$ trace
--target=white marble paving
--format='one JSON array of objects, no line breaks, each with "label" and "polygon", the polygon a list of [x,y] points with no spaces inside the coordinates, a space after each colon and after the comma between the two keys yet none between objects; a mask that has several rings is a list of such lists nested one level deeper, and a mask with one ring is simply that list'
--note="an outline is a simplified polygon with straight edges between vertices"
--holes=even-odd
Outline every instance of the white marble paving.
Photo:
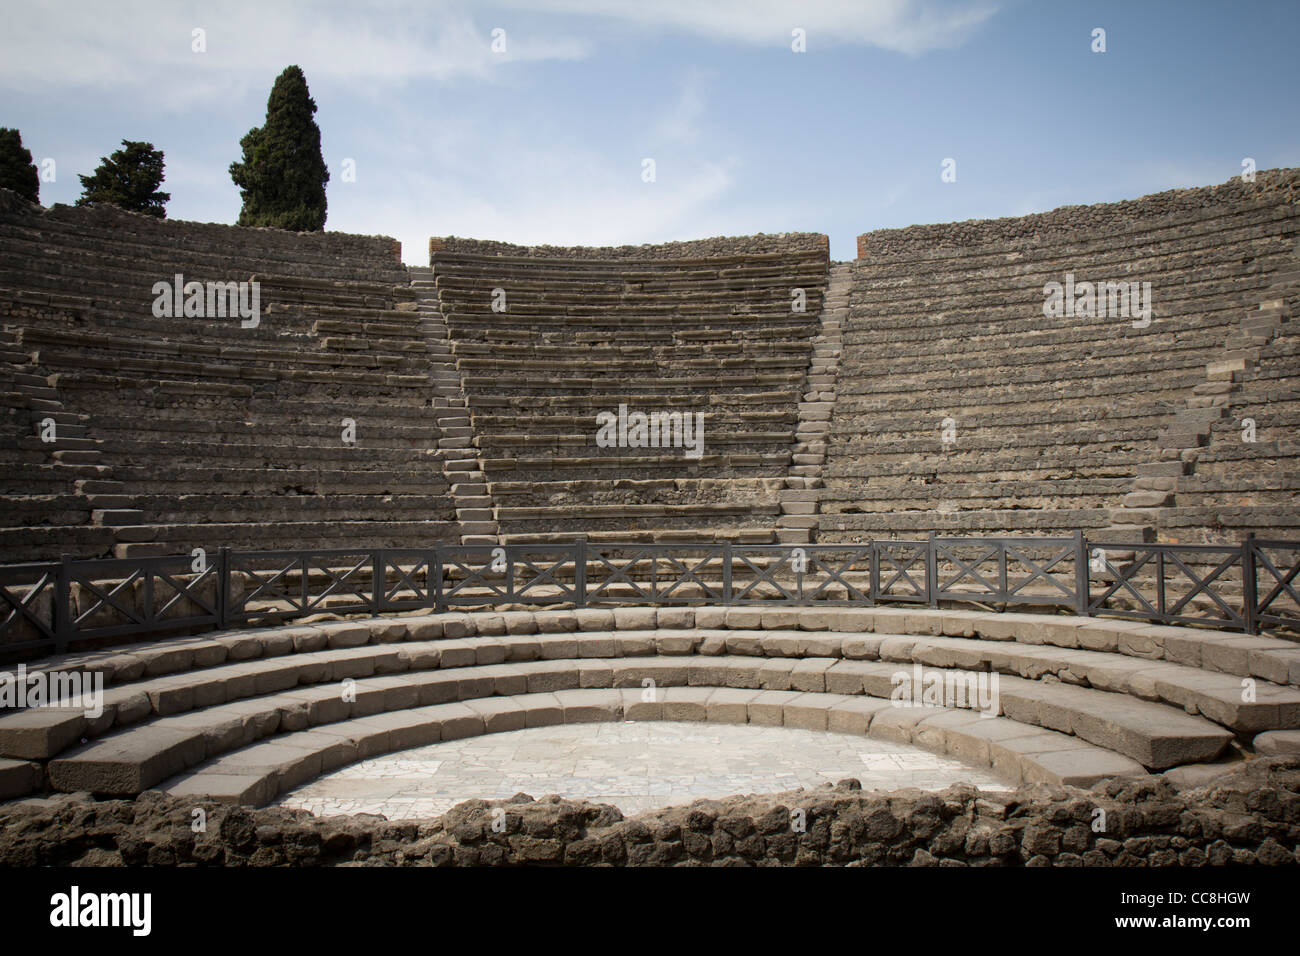
[{"label": "white marble paving", "polygon": [[742,793],[765,793],[817,786],[856,776],[865,789],[916,788],[938,790],[960,781],[991,790],[1009,789],[1008,784],[988,771],[908,746],[857,736],[788,728],[717,724],[632,721],[628,722],[563,725],[493,734],[432,745],[358,763],[322,777],[280,798],[279,805],[308,809],[319,814],[374,813],[395,819],[437,816],[459,802],[470,798],[502,799],[523,791],[535,797],[551,794],[615,804],[626,814]]}]

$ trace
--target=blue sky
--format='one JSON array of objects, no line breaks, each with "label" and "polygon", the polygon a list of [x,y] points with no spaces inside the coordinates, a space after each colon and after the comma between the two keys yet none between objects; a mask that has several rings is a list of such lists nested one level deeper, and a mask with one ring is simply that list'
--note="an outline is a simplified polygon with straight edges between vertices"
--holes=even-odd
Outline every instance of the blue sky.
[{"label": "blue sky", "polygon": [[[30,2],[6,4],[0,43],[0,126],[18,127],[36,159],[54,158],[58,179],[42,185],[42,203],[72,202],[81,194],[77,173],[87,173],[124,138],[150,141],[166,153],[169,218],[233,223],[241,201],[227,171],[244,132],[262,123],[271,82],[288,63],[302,65],[317,105],[325,158],[331,170],[328,229],[399,237],[407,263],[424,262],[427,236],[452,234],[525,243],[615,244],[795,230],[830,233],[834,259],[852,258],[856,234],[879,227],[1013,215],[1228,180],[1250,156],[1260,169],[1300,165],[1300,62],[1293,51],[1300,20],[1297,2],[1053,2],[1049,0],[857,0],[529,0],[355,3]],[[1106,30],[1106,53],[1092,53],[1092,30]],[[941,163],[955,158],[957,181],[941,182]],[[806,53],[791,50],[793,29],[806,30]],[[192,52],[193,29],[206,31],[206,53]],[[655,182],[642,182],[642,160],[655,159]],[[491,50],[495,28],[505,30],[505,53]],[[342,181],[345,159],[355,160],[356,182]]]}]

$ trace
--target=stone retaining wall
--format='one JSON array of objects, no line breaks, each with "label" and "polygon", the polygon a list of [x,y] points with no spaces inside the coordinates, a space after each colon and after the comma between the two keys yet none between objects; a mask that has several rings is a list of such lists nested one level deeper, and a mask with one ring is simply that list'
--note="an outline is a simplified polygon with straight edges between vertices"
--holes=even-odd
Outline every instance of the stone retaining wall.
[{"label": "stone retaining wall", "polygon": [[614,807],[552,797],[537,800],[522,794],[505,801],[466,800],[438,819],[392,822],[373,816],[317,818],[307,811],[272,808],[255,810],[205,803],[206,832],[193,833],[195,803],[150,792],[133,801],[93,801],[80,794],[0,807],[0,866],[123,865],[335,866],[340,865],[711,865],[1124,866],[1294,865],[1300,862],[1300,757],[1255,760],[1199,789],[1177,792],[1165,782],[1105,780],[1090,790],[1040,785],[1008,792],[983,792],[962,784],[938,793],[915,791],[861,792],[853,779],[829,788],[700,802],[626,818]]},{"label": "stone retaining wall", "polygon": [[1284,203],[1300,201],[1300,168],[1259,171],[1253,183],[1242,182],[1239,176],[1217,186],[1170,190],[1130,200],[1098,204],[1065,206],[1046,212],[1026,216],[921,225],[867,232],[858,237],[858,259],[941,253],[988,244],[1009,243],[1018,247],[1045,241],[1076,241],[1087,234],[1105,234],[1129,230],[1172,217],[1193,217],[1200,210],[1240,203]]},{"label": "stone retaining wall", "polygon": [[829,256],[829,244],[827,235],[815,233],[783,233],[733,237],[716,237],[704,239],[653,244],[594,247],[583,246],[565,247],[548,245],[528,246],[488,240],[480,240],[451,236],[430,238],[430,257],[439,252],[500,256],[523,256],[541,258],[592,259],[669,259],[708,256],[726,256],[823,251]]}]

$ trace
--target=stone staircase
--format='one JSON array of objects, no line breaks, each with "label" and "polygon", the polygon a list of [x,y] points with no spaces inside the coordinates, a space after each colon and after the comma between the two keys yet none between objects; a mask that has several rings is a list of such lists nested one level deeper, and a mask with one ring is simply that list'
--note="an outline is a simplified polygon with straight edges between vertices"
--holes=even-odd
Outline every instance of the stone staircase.
[{"label": "stone staircase", "polygon": [[1244,312],[1219,351],[1205,366],[1205,381],[1195,386],[1170,423],[1160,431],[1156,441],[1160,460],[1138,467],[1133,490],[1123,498],[1123,508],[1115,513],[1115,525],[1104,530],[1133,536],[1138,540],[1152,541],[1178,507],[1178,488],[1188,486],[1196,472],[1196,464],[1219,422],[1225,419],[1241,390],[1241,382],[1259,366],[1261,351],[1286,333],[1290,317],[1288,301],[1300,286],[1300,245],[1296,245],[1291,261],[1279,267],[1257,307]]},{"label": "stone staircase", "polygon": [[[6,429],[12,449],[20,449],[46,478],[39,485],[24,487],[22,496],[9,497],[7,504],[14,516],[27,513],[30,521],[51,520],[105,529],[100,547],[107,547],[116,526],[134,523],[137,512],[131,510],[133,501],[118,494],[122,486],[113,481],[98,442],[89,435],[90,416],[67,409],[58,392],[57,378],[34,362],[32,351],[22,343],[19,329],[0,329],[0,379],[3,383],[4,402],[14,420]],[[33,297],[8,289],[0,291],[0,300],[28,303]],[[87,301],[58,303],[59,307],[80,312],[89,308]],[[57,480],[58,496],[43,494],[48,479]],[[44,441],[47,421],[53,424],[53,442]],[[44,304],[49,304],[47,296],[36,296]]]},{"label": "stone staircase", "polygon": [[454,503],[461,543],[467,545],[493,545],[499,542],[495,510],[473,439],[473,424],[448,333],[448,325],[440,309],[434,272],[431,267],[408,267],[416,297],[420,330],[425,335],[430,366],[430,383],[440,412],[436,420],[446,436],[439,440],[438,452]]},{"label": "stone staircase", "polygon": [[842,345],[842,327],[847,318],[852,284],[852,263],[836,262],[831,265],[825,303],[822,309],[820,331],[813,341],[813,351],[802,402],[798,405],[799,421],[786,488],[780,495],[782,513],[777,522],[777,540],[782,543],[812,543],[816,531],[819,490],[823,485],[822,474],[836,393],[835,388]]}]

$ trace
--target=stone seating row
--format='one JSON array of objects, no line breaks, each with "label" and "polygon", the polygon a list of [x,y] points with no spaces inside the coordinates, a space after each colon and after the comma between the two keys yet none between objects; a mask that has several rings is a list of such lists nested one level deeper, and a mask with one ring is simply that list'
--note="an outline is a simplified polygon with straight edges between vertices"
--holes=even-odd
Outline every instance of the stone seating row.
[{"label": "stone seating row", "polygon": [[[1203,208],[1170,215],[1131,218],[1122,227],[1053,229],[1044,234],[1011,238],[968,237],[959,243],[943,246],[919,238],[900,247],[883,248],[866,234],[863,250],[884,269],[923,260],[933,270],[943,270],[946,266],[979,268],[1046,258],[1095,258],[1113,250],[1131,259],[1134,250],[1175,248],[1180,238],[1207,242],[1212,249],[1214,237],[1264,224],[1266,234],[1275,231],[1270,222],[1294,221],[1296,214],[1283,197],[1277,196],[1233,197],[1226,201],[1209,201]],[[953,227],[939,227],[935,233],[951,231]]]},{"label": "stone seating row", "polygon": [[[1300,644],[1274,637],[1060,614],[991,613],[947,608],[853,607],[706,606],[700,607],[628,607],[555,610],[456,611],[302,623],[169,638],[49,657],[28,666],[28,673],[101,673],[110,688],[177,674],[210,674],[226,663],[369,647],[391,652],[408,642],[525,637],[602,635],[592,640],[607,641],[626,631],[635,632],[637,654],[652,653],[724,653],[716,643],[701,651],[706,638],[723,631],[728,654],[839,657],[844,641],[874,641],[879,637],[925,639],[920,646],[1012,651],[1031,655],[1075,651],[1118,656],[1148,666],[1157,661],[1280,684],[1300,685]],[[61,724],[70,718],[45,708],[4,717],[6,723]],[[609,656],[608,645],[578,655],[572,646],[560,646],[558,656]],[[670,643],[645,651],[647,634]],[[1239,699],[1240,681],[1233,681],[1223,697]],[[1066,653],[1060,661],[1071,662],[1078,677],[1080,662]],[[858,659],[873,659],[874,654],[858,649]],[[1113,691],[1118,686],[1101,680],[1097,685]]]},{"label": "stone seating row", "polygon": [[791,288],[802,282],[815,283],[822,277],[825,261],[802,268],[769,268],[727,278],[715,278],[695,272],[666,273],[657,279],[634,280],[619,276],[600,280],[576,281],[546,270],[538,270],[534,273],[468,276],[446,272],[435,277],[435,288],[459,299],[470,301],[480,298],[490,299],[495,288],[504,288],[510,298],[521,298],[527,301],[582,302],[587,300],[616,302],[655,299],[691,301],[727,297],[739,292],[755,295],[770,294],[788,300]]},{"label": "stone seating row", "polygon": [[[1021,349],[1032,355],[1051,354],[1045,350],[1088,347],[1102,351],[1089,353],[1101,356],[1122,355],[1129,351],[1158,351],[1176,347],[1191,347],[1184,340],[1217,338],[1220,345],[1232,323],[1240,314],[1239,309],[1224,309],[1217,319],[1204,313],[1163,315],[1153,312],[1150,326],[1143,329],[1134,328],[1127,319],[1080,319],[1066,327],[1046,326],[1041,316],[1005,318],[984,313],[966,328],[942,327],[938,336],[900,334],[905,330],[872,328],[869,335],[853,328],[843,334],[845,341],[861,349],[867,346],[888,343],[899,358],[921,367],[928,361],[941,356],[956,342],[963,343],[962,354],[950,356],[955,360],[960,358],[962,366],[978,367],[992,359],[1006,358],[999,352],[1013,336]],[[858,357],[870,364],[874,357],[864,350]]]},{"label": "stone seating row", "polygon": [[608,250],[596,250],[600,255],[582,258],[571,258],[535,254],[521,248],[518,252],[496,255],[462,251],[432,250],[431,261],[435,274],[453,274],[498,273],[504,271],[543,271],[554,276],[608,275],[612,274],[636,279],[685,272],[703,275],[725,270],[768,267],[787,270],[792,263],[826,263],[825,245],[818,248],[792,249],[785,251],[726,254],[713,251],[685,257],[608,256]]},{"label": "stone seating row", "polygon": [[783,420],[792,404],[797,402],[798,394],[792,389],[753,392],[695,391],[683,389],[676,393],[655,393],[633,390],[640,388],[639,384],[629,383],[625,388],[617,391],[546,395],[481,395],[476,398],[476,413],[483,419],[496,418],[503,424],[533,415],[555,415],[582,418],[594,414],[593,409],[616,409],[622,403],[633,409],[655,408],[664,411],[691,411],[707,408],[722,414],[740,414],[771,415]]},{"label": "stone seating row", "polygon": [[258,806],[332,769],[397,750],[480,734],[575,722],[631,720],[701,720],[858,733],[900,743],[912,743],[995,771],[1009,783],[1051,782],[1086,786],[1102,778],[1140,775],[1135,762],[1064,735],[998,718],[987,720],[962,712],[896,711],[878,700],[837,695],[713,688],[667,688],[655,702],[646,702],[637,690],[573,690],[435,705],[350,721],[287,735],[215,760],[188,774],[180,774],[162,786],[173,796],[206,798]]},{"label": "stone seating row", "polygon": [[[259,282],[259,299],[264,306],[275,302],[288,309],[317,305],[342,309],[350,307],[376,311],[393,311],[397,304],[410,300],[401,285],[402,273],[389,273],[394,284],[390,288],[369,279],[357,279],[355,284],[344,277],[330,278],[331,286],[306,290],[291,284],[293,277],[267,275],[264,262],[256,260],[233,260],[222,270],[168,256],[168,250],[159,251],[154,260],[91,256],[75,249],[50,249],[61,258],[33,257],[29,242],[20,243],[11,237],[7,244],[17,247],[14,252],[0,252],[0,282],[20,288],[53,291],[92,298],[100,309],[132,315],[141,310],[147,318],[155,301],[154,284],[161,281],[171,284],[178,272],[188,281]],[[276,268],[294,267],[294,263],[273,263]]]},{"label": "stone seating row", "polygon": [[708,327],[665,327],[661,325],[639,329],[550,328],[540,329],[534,326],[509,328],[494,324],[489,327],[481,324],[460,329],[457,341],[467,347],[508,343],[533,345],[540,350],[582,347],[609,347],[644,348],[664,350],[692,346],[717,348],[724,345],[739,349],[776,344],[784,347],[788,340],[803,338],[807,322],[782,321],[759,325]]},{"label": "stone seating row", "polygon": [[[896,364],[897,372],[882,383],[882,394],[888,396],[915,391],[952,391],[1014,383],[1016,392],[1031,400],[1035,397],[1031,389],[1039,383],[1051,383],[1059,386],[1069,381],[1132,376],[1140,369],[1149,368],[1153,374],[1197,370],[1202,373],[1221,343],[1223,337],[1210,334],[1200,337],[1200,343],[1188,342],[1176,347],[1144,349],[1124,347],[1124,342],[1102,343],[1088,350],[1049,348],[999,353],[993,350],[950,361],[946,366],[940,355],[918,359],[900,357]],[[887,374],[883,359],[877,356],[859,359],[847,348],[841,362],[843,369],[876,380]],[[866,385],[859,379],[847,394],[851,396],[865,392]]]},{"label": "stone seating row", "polygon": [[307,264],[319,275],[335,268],[344,276],[354,274],[358,263],[372,272],[400,269],[400,260],[390,240],[334,235],[306,236],[279,231],[156,219],[102,207],[96,209],[55,206],[43,211],[34,206],[19,212],[7,211],[0,213],[3,234],[42,241],[51,246],[64,245],[92,252],[103,251],[146,260],[162,251],[185,256]]},{"label": "stone seating row", "polygon": [[[1215,757],[1231,736],[1219,724],[1241,735],[1297,726],[1300,707],[1300,675],[1300,648],[1282,640],[1082,618],[895,609],[832,609],[697,608],[450,614],[284,627],[170,641],[49,661],[45,668],[94,668],[111,680],[106,711],[93,726],[82,716],[39,709],[0,718],[0,747],[12,760],[49,760],[88,734],[96,740],[49,764],[56,787],[110,792],[123,779],[137,789],[267,733],[454,700],[595,687],[687,686],[888,697],[899,664],[998,672],[1004,714],[1019,723],[1054,730],[1143,762],[1153,769]],[[359,680],[353,712],[328,681]],[[1242,701],[1240,674],[1264,680],[1254,701]],[[812,630],[779,630],[802,624]]]},{"label": "stone seating row", "polygon": [[870,314],[886,301],[896,304],[901,313],[911,312],[928,297],[955,298],[961,294],[964,309],[1005,306],[1009,301],[1042,304],[1044,286],[1048,281],[1064,282],[1066,273],[1074,274],[1076,282],[1105,280],[1151,282],[1154,302],[1163,303],[1204,299],[1217,292],[1228,292],[1273,270],[1286,259],[1293,225],[1270,224],[1269,230],[1243,238],[1206,237],[1203,250],[1181,254],[1171,249],[1157,249],[1144,258],[1094,257],[1085,253],[1037,262],[1031,267],[1019,262],[1011,266],[989,263],[978,266],[963,263],[961,268],[947,270],[924,259],[910,264],[910,271],[900,272],[903,264],[895,262],[892,276],[887,259],[878,266],[874,261],[865,281],[874,293],[873,299],[859,305],[857,314]]},{"label": "stone seating row", "polygon": [[[177,750],[189,750],[188,767],[271,732],[457,700],[587,688],[710,686],[890,698],[899,663],[923,663],[940,677],[950,672],[928,662],[939,655],[907,651],[906,640],[885,637],[879,643],[891,657],[881,660],[804,657],[795,661],[735,656],[529,659],[532,642],[507,638],[467,652],[460,641],[411,644],[396,654],[307,653],[289,666],[236,665],[214,669],[207,682],[148,681],[139,693],[109,694],[111,712],[83,727],[97,742],[47,755],[50,780],[55,789],[133,796],[175,772]],[[1154,770],[1217,757],[1231,735],[1209,721],[1167,707],[1128,699],[1126,693],[1097,692],[1014,677],[999,678],[999,712],[1032,726],[1045,726],[1123,754]],[[16,720],[8,736],[33,746],[15,757],[39,756],[66,736],[71,726],[21,728]],[[639,655],[655,644],[648,632],[630,632],[618,646]],[[1280,704],[1274,701],[1243,721],[1272,728]],[[575,643],[593,650],[611,642],[597,633]],[[1273,696],[1293,708],[1295,693],[1278,687]],[[121,728],[98,737],[98,726],[115,722]],[[417,668],[453,668],[452,673],[402,667],[407,661]],[[352,680],[346,699],[335,683]],[[1235,688],[1226,689],[1223,696],[1231,708]],[[1213,701],[1201,690],[1198,702]],[[975,699],[959,706],[977,708]],[[702,639],[722,639],[714,632]]]}]

